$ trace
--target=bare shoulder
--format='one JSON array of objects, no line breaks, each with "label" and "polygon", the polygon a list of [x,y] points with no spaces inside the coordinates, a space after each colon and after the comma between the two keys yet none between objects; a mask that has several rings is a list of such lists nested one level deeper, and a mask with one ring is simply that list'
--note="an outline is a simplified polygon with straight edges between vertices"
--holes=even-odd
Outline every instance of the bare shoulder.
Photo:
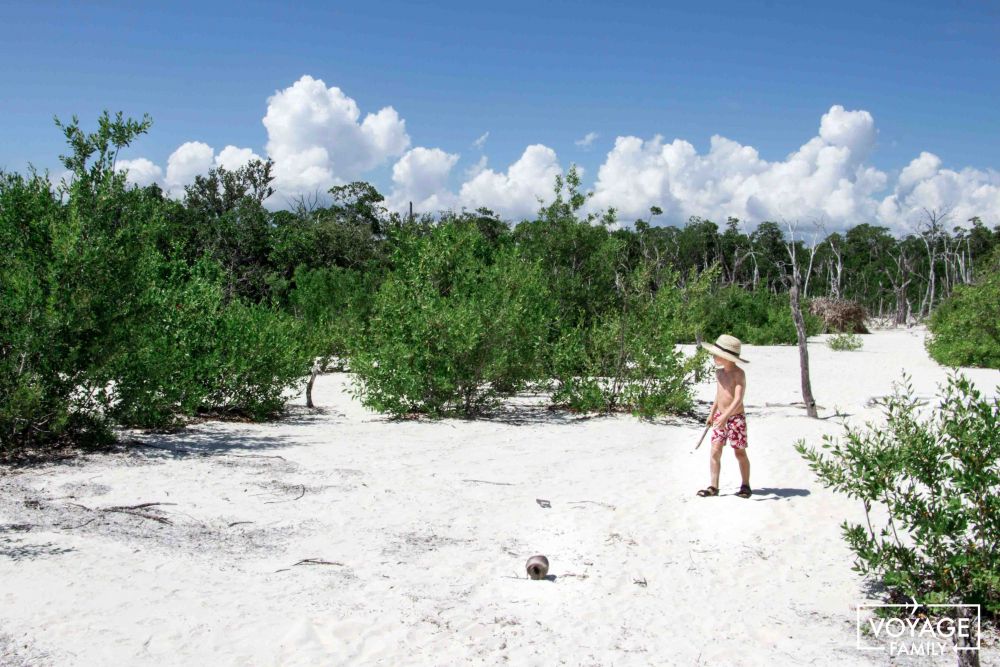
[{"label": "bare shoulder", "polygon": [[746,376],[745,371],[741,368],[737,366],[733,375],[735,382],[738,384],[745,385],[746,381]]}]

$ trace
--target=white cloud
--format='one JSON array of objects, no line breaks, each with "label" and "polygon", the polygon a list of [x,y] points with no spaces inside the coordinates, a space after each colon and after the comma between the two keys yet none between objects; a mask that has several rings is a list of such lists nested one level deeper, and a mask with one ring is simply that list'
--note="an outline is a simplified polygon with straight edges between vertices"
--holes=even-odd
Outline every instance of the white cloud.
[{"label": "white cloud", "polygon": [[966,224],[970,217],[979,216],[992,225],[1000,221],[1000,172],[991,169],[981,170],[966,168],[959,171],[943,168],[939,157],[927,152],[923,152],[902,170],[893,193],[883,198],[878,208],[878,217],[882,223],[900,231],[912,231],[925,219],[926,211],[935,211],[940,214],[948,214],[948,226]]},{"label": "white cloud", "polygon": [[165,178],[162,168],[146,158],[118,160],[115,167],[121,171],[128,170],[127,181],[143,187],[157,182],[164,187],[167,195],[179,199],[185,195],[184,187],[193,183],[196,176],[207,174],[210,169],[221,167],[232,171],[242,167],[252,160],[263,160],[251,149],[228,145],[216,154],[211,146],[202,142],[190,141],[179,146],[168,158]]},{"label": "white cloud", "polygon": [[579,147],[586,148],[590,148],[594,142],[599,136],[596,132],[588,132],[584,137],[580,139],[575,141],[575,145]]},{"label": "white cloud", "polygon": [[545,145],[536,144],[527,147],[518,160],[511,164],[505,172],[498,172],[488,168],[485,155],[466,171],[466,179],[456,194],[447,187],[451,171],[460,156],[437,149],[416,148],[406,154],[393,167],[393,191],[387,199],[389,207],[399,211],[405,211],[409,201],[413,201],[415,210],[430,212],[451,209],[488,207],[509,218],[530,217],[538,211],[540,199],[547,201],[551,199],[556,176],[563,174],[555,151]]},{"label": "white cloud", "polygon": [[456,197],[448,191],[448,181],[451,170],[459,159],[459,155],[449,153],[437,148],[416,147],[405,154],[393,165],[392,176],[394,188],[387,202],[389,206],[397,210],[405,210],[412,201],[416,211],[434,213],[455,207]]},{"label": "white cloud", "polygon": [[131,160],[123,159],[117,161],[115,166],[117,171],[127,171],[126,179],[128,183],[143,187],[160,182],[163,176],[163,170],[151,161],[145,158],[139,158]]},{"label": "white cloud", "polygon": [[472,209],[484,206],[512,218],[528,217],[536,213],[539,207],[539,198],[550,200],[556,176],[562,174],[555,151],[547,146],[536,144],[527,147],[519,159],[510,165],[505,173],[485,168],[462,185],[459,192],[459,200],[463,206]]},{"label": "white cloud", "polygon": [[234,171],[241,168],[250,162],[256,160],[264,160],[260,156],[255,153],[249,148],[239,148],[232,145],[228,145],[214,157],[214,166],[221,167],[229,171]]},{"label": "white cloud", "polygon": [[872,117],[867,111],[848,111],[837,105],[821,118],[819,134],[781,161],[770,162],[762,159],[756,149],[717,135],[712,137],[708,152],[700,155],[690,143],[679,138],[666,145],[660,135],[644,141],[636,137],[619,137],[599,170],[591,208],[616,207],[626,221],[644,215],[653,204],[662,207],[667,221],[681,221],[694,214],[723,222],[730,215],[756,223],[765,219],[822,219],[840,223],[854,223],[873,219],[878,207],[873,195],[886,187],[886,174],[862,163],[875,144],[876,131]]},{"label": "white cloud", "polygon": [[270,157],[275,160],[275,186],[285,195],[309,194],[358,177],[392,157],[400,155],[410,146],[410,140],[403,121],[392,107],[385,107],[375,113],[369,113],[359,123],[360,111],[356,102],[336,87],[329,87],[321,80],[304,75],[291,86],[272,95],[263,121],[268,134],[266,148]]},{"label": "white cloud", "polygon": [[165,184],[169,196],[182,197],[184,193],[184,186],[191,184],[196,176],[206,174],[212,167],[214,163],[214,151],[211,146],[202,142],[190,141],[180,146],[168,157]]},{"label": "white cloud", "polygon": [[[616,207],[623,222],[646,216],[652,204],[664,209],[663,223],[682,222],[694,214],[721,222],[731,215],[753,224],[765,220],[825,220],[833,229],[870,221],[900,232],[911,230],[927,209],[950,212],[950,224],[963,224],[977,214],[990,226],[1000,223],[1000,172],[992,169],[947,169],[939,157],[924,151],[893,178],[868,163],[879,135],[871,113],[835,105],[820,117],[817,134],[782,159],[767,161],[752,147],[715,134],[704,154],[682,138],[618,136],[598,170],[588,211]],[[391,106],[362,117],[356,102],[338,89],[305,75],[290,86],[270,96],[263,122],[268,132],[267,155],[275,161],[275,186],[281,196],[271,200],[277,207],[295,195],[323,192],[333,185],[365,177],[369,171],[395,157],[388,206],[403,211],[411,200],[420,212],[486,206],[511,220],[536,214],[541,200],[550,201],[555,177],[563,172],[555,151],[542,144],[531,145],[505,170],[491,169],[485,154],[464,169],[455,188],[450,185],[459,156],[438,148],[412,148],[404,122]],[[130,181],[142,185],[160,181],[171,196],[182,197],[183,187],[214,166],[235,169],[259,157],[252,149],[228,145],[217,154],[209,144],[193,141],[182,144],[169,157],[165,171],[146,158],[119,161],[118,169],[128,169]],[[594,145],[598,133],[590,132],[575,143],[583,149]],[[483,149],[490,135],[487,130],[472,145]]]},{"label": "white cloud", "polygon": [[468,181],[476,177],[486,169],[488,164],[488,157],[482,154],[477,162],[469,166],[465,171],[465,176]]}]

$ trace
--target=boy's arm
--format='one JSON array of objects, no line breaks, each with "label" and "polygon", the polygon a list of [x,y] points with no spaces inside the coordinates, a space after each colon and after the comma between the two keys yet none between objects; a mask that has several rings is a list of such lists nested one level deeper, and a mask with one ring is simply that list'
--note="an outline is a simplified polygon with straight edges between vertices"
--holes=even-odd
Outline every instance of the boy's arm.
[{"label": "boy's arm", "polygon": [[713,419],[715,415],[716,411],[718,407],[718,398],[717,396],[710,409],[708,418],[707,423],[711,424],[714,420]]}]

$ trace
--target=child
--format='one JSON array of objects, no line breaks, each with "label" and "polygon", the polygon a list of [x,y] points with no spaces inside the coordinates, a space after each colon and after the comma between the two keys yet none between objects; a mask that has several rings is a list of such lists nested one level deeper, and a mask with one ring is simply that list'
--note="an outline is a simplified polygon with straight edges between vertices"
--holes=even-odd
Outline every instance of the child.
[{"label": "child", "polygon": [[730,335],[721,335],[714,344],[702,343],[703,347],[712,354],[717,368],[717,393],[710,412],[708,423],[714,424],[710,464],[711,484],[705,489],[698,491],[697,495],[702,497],[717,496],[722,452],[727,440],[732,447],[740,468],[742,484],[736,495],[742,498],[749,498],[752,493],[749,483],[750,464],[746,453],[747,433],[743,401],[745,394],[746,380],[744,372],[735,362],[750,363],[740,357],[741,341]]}]

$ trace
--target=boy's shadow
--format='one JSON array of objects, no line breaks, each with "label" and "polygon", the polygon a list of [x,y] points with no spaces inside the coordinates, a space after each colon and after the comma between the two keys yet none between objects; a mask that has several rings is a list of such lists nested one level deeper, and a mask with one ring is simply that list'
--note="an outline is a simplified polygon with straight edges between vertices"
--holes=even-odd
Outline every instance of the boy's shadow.
[{"label": "boy's shadow", "polygon": [[810,491],[806,489],[790,488],[758,488],[753,490],[753,499],[758,500],[776,500],[793,497],[810,495]]}]

